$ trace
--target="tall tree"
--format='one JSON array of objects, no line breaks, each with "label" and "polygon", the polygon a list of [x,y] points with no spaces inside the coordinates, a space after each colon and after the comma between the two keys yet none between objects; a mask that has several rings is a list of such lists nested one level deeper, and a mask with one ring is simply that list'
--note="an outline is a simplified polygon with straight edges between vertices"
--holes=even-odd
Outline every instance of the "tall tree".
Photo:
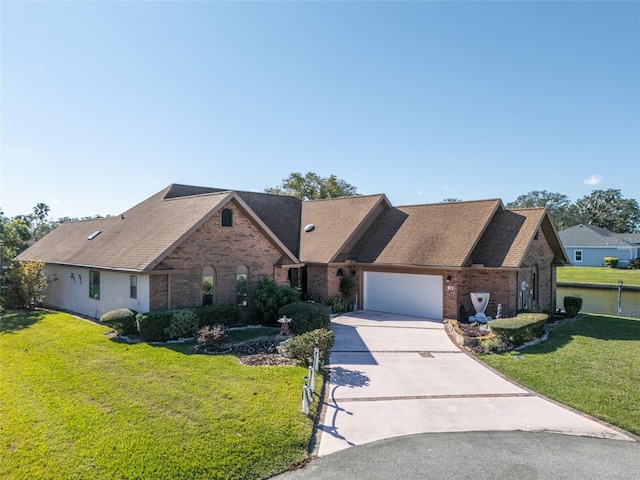
[{"label": "tall tree", "polygon": [[33,230],[32,234],[33,240],[37,241],[43,237],[52,230],[51,226],[47,220],[50,211],[50,207],[44,203],[40,202],[33,209],[32,217],[35,221],[33,224]]},{"label": "tall tree", "polygon": [[357,188],[332,174],[328,177],[322,177],[312,172],[308,172],[304,175],[298,172],[293,172],[277,187],[264,189],[266,193],[295,196],[301,200],[308,200],[334,198],[349,196],[357,196]]},{"label": "tall tree", "polygon": [[616,189],[610,189],[606,190],[595,190],[581,199],[577,201],[575,205],[581,218],[581,223],[585,223],[595,225],[612,231],[618,233],[632,233],[640,230],[640,207],[635,199],[623,199],[620,190]]},{"label": "tall tree", "polygon": [[31,238],[31,234],[29,226],[24,219],[18,217],[10,219],[0,215],[0,257],[6,260],[10,260],[27,248],[28,242]]},{"label": "tall tree", "polygon": [[533,208],[546,207],[553,222],[557,230],[561,230],[580,223],[576,208],[571,203],[568,197],[563,194],[550,192],[544,190],[540,191],[532,191],[524,195],[520,195],[515,201],[507,203],[506,207],[509,209],[524,208]]}]

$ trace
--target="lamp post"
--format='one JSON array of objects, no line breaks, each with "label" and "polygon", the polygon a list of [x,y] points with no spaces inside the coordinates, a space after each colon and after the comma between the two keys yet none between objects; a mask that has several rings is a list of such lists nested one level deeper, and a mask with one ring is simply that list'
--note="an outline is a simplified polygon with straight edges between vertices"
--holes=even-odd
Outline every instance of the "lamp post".
[{"label": "lamp post", "polygon": [[617,312],[618,316],[621,316],[621,295],[623,282],[622,280],[618,280],[618,297]]}]

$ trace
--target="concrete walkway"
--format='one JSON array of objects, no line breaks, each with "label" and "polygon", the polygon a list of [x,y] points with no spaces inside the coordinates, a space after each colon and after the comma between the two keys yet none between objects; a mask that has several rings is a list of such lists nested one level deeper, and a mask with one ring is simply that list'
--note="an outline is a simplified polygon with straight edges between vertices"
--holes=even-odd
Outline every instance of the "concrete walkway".
[{"label": "concrete walkway", "polygon": [[336,342],[330,356],[330,379],[317,432],[315,454],[321,457],[355,446],[390,438],[424,433],[509,431],[552,432],[570,435],[625,440],[633,439],[619,430],[593,420],[514,385],[459,349],[447,336],[442,322],[373,312],[357,312],[333,318],[331,327],[336,335]]}]

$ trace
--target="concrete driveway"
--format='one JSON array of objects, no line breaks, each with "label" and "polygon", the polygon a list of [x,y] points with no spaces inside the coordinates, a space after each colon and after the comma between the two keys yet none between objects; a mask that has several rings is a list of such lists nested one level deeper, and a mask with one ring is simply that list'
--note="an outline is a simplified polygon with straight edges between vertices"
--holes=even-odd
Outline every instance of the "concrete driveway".
[{"label": "concrete driveway", "polygon": [[333,318],[331,327],[337,338],[330,356],[330,376],[316,438],[315,455],[325,456],[350,447],[389,438],[422,433],[504,431],[552,432],[571,435],[626,440],[633,440],[625,433],[552,402],[513,384],[459,349],[448,337],[441,320],[436,321],[367,311],[353,313]]}]

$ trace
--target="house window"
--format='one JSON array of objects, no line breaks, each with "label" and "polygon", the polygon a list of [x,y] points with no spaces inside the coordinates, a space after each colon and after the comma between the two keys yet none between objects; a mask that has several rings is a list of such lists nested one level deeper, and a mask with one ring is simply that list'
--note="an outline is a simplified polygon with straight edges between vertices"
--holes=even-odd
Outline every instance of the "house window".
[{"label": "house window", "polygon": [[231,227],[233,224],[233,214],[232,210],[227,208],[222,210],[221,219],[221,226],[226,227]]},{"label": "house window", "polygon": [[202,306],[210,305],[214,305],[214,300],[215,272],[213,267],[206,267],[203,269],[202,280]]},{"label": "house window", "polygon": [[574,253],[574,261],[577,262],[582,262],[582,250],[575,250]]},{"label": "house window", "polygon": [[95,299],[100,299],[100,272],[96,271],[89,271],[89,297]]},{"label": "house window", "polygon": [[137,276],[131,274],[130,279],[130,298],[133,299],[137,299]]},{"label": "house window", "polygon": [[533,272],[532,273],[532,301],[537,301],[538,299],[538,266],[536,265]]},{"label": "house window", "polygon": [[237,303],[238,306],[247,306],[248,286],[248,269],[245,265],[241,265],[237,267],[236,274],[236,281]]}]

